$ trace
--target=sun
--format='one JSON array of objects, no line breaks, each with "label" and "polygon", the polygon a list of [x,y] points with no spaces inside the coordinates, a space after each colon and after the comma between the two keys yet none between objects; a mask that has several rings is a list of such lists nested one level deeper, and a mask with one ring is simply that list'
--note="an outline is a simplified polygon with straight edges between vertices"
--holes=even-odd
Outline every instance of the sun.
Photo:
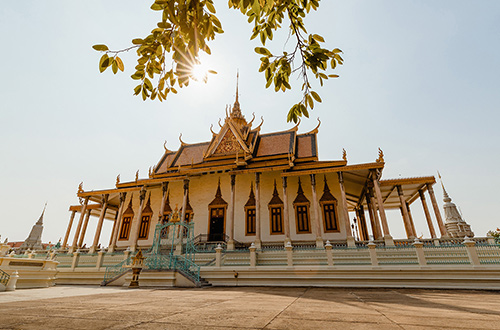
[{"label": "sun", "polygon": [[199,63],[194,65],[193,66],[191,70],[191,76],[195,81],[204,82],[206,83],[207,81],[209,69],[203,64]]}]

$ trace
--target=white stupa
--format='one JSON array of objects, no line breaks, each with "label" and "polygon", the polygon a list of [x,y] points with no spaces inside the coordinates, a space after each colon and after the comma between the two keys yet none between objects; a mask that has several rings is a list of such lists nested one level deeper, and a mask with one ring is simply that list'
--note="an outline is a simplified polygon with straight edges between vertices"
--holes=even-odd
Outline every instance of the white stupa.
[{"label": "white stupa", "polygon": [[24,251],[28,249],[33,250],[39,249],[43,249],[42,241],[41,238],[43,230],[43,218],[46,206],[46,203],[40,217],[38,220],[32,228],[30,233],[28,237],[23,243],[20,247],[20,251]]},{"label": "white stupa", "polygon": [[[447,192],[441,180],[441,184],[443,189],[443,197],[444,205],[443,205],[445,216],[445,226],[450,237],[455,238],[474,237],[474,233],[472,232],[471,227],[462,217],[456,206],[452,201]],[[439,176],[440,180],[441,178],[440,174]]]}]

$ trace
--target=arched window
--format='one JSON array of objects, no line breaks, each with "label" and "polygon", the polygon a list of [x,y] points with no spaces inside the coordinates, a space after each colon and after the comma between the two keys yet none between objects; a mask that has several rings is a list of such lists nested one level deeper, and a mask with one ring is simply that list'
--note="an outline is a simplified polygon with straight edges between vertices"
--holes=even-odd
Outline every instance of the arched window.
[{"label": "arched window", "polygon": [[119,240],[128,240],[129,238],[130,231],[131,227],[131,223],[134,216],[134,214],[132,206],[132,200],[133,196],[131,196],[128,207],[123,214],[121,227],[119,235]]},{"label": "arched window", "polygon": [[272,235],[284,234],[283,221],[283,207],[284,205],[278,194],[276,184],[276,179],[274,182],[274,187],[273,196],[268,205],[270,220],[270,230]]},{"label": "arched window", "polygon": [[309,212],[310,203],[304,194],[301,184],[300,178],[299,177],[298,186],[297,196],[293,203],[295,211],[296,217],[296,223],[297,233],[311,233],[310,219]]},{"label": "arched window", "polygon": [[153,214],[153,212],[150,205],[150,200],[151,194],[149,194],[148,200],[142,212],[142,215],[140,223],[138,240],[139,239],[147,239],[148,237],[150,226],[151,218]]},{"label": "arched window", "polygon": [[256,233],[256,205],[255,196],[253,190],[253,184],[252,182],[249,198],[244,208],[245,212],[245,226],[246,230],[245,231],[245,235],[250,236],[255,235]]},{"label": "arched window", "polygon": [[323,216],[324,228],[324,232],[339,232],[338,220],[337,211],[337,201],[331,193],[327,183],[326,177],[325,175],[324,184],[324,191],[322,196],[320,199],[319,204],[320,204]]}]

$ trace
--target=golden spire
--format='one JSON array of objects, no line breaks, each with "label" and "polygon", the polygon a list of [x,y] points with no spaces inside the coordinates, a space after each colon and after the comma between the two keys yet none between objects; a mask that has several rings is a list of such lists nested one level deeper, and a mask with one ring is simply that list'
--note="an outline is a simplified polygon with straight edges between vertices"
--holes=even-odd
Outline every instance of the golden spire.
[{"label": "golden spire", "polygon": [[236,96],[234,104],[231,111],[230,112],[230,117],[233,118],[241,119],[245,122],[242,124],[246,124],[246,121],[243,116],[241,112],[239,101],[239,72],[238,70],[237,75],[236,92]]},{"label": "golden spire", "polygon": [[239,70],[237,70],[237,77],[236,92],[236,96],[235,105],[238,104],[239,106],[239,89],[238,91],[239,87]]}]

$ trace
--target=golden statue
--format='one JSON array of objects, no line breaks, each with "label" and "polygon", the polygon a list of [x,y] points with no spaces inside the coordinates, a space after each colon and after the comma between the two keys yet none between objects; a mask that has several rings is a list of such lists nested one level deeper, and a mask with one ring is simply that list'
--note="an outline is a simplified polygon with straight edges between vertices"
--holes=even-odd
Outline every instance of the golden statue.
[{"label": "golden statue", "polygon": [[343,160],[347,162],[347,153],[345,149],[343,147],[343,152],[342,156]]},{"label": "golden statue", "polygon": [[172,214],[171,215],[170,222],[179,222],[179,216],[178,205],[176,204],[175,208]]},{"label": "golden statue", "polygon": [[117,186],[120,182],[120,174],[118,174],[116,178],[116,184]]},{"label": "golden statue", "polygon": [[137,182],[138,181],[139,171],[138,169],[135,176],[135,181]]}]

